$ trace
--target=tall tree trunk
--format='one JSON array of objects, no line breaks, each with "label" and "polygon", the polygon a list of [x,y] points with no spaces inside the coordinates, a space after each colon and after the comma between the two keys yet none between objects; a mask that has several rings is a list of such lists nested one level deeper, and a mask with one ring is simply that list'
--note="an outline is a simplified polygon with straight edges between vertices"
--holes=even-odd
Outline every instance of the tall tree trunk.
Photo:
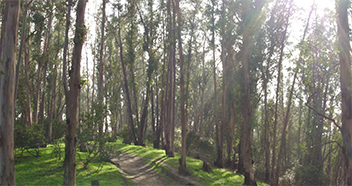
[{"label": "tall tree trunk", "polygon": [[169,52],[168,58],[169,56],[167,75],[167,81],[166,102],[167,106],[166,120],[167,126],[165,126],[165,150],[166,154],[170,157],[174,157],[173,141],[174,137],[173,135],[174,131],[174,123],[175,117],[174,119],[175,113],[174,115],[175,95],[175,72],[175,49],[174,22],[175,15],[171,13],[171,6],[173,6],[174,8],[173,1],[169,0],[167,1],[167,5],[168,37],[168,54]]},{"label": "tall tree trunk", "polygon": [[[98,96],[97,94],[98,103],[102,105],[103,104],[104,94],[103,96],[104,80],[104,43],[105,29],[106,5],[106,0],[102,0],[102,13],[101,32],[100,52],[99,58],[99,62],[98,73],[99,74],[98,79]],[[102,140],[104,130],[103,132],[104,117],[103,119],[101,114],[99,117],[102,117],[98,119],[99,133],[99,146],[101,149],[104,145],[103,138]]]},{"label": "tall tree trunk", "polygon": [[[250,43],[250,36],[248,32],[243,32],[243,46],[242,52],[243,50],[242,58],[241,63],[242,61],[244,80],[244,84],[243,111],[243,163],[245,180],[244,183],[246,185],[256,185],[256,182],[254,176],[253,163],[252,165],[253,159],[251,151],[252,139],[251,140],[252,132],[252,127],[250,127],[250,120],[252,116],[251,101],[250,75],[249,65],[249,61]],[[249,30],[247,25],[244,25],[244,30],[248,29]]]},{"label": "tall tree trunk", "polygon": [[271,178],[270,165],[270,151],[269,134],[269,121],[268,110],[267,103],[268,105],[267,96],[268,92],[267,91],[267,86],[268,80],[266,79],[267,77],[268,79],[267,75],[269,71],[269,63],[268,66],[266,70],[266,77],[265,76],[264,83],[264,113],[265,111],[264,118],[265,132],[264,136],[264,140],[265,158],[265,182],[269,183]]},{"label": "tall tree trunk", "polygon": [[290,1],[291,4],[288,9],[287,14],[285,26],[282,37],[280,45],[280,53],[278,65],[277,83],[276,90],[275,105],[274,118],[273,137],[273,143],[272,150],[273,148],[272,157],[272,165],[271,172],[272,174],[271,179],[271,184],[277,185],[279,183],[276,183],[276,174],[274,174],[275,170],[276,160],[276,141],[278,117],[278,108],[279,96],[281,80],[281,71],[284,52],[285,43],[287,35],[287,31],[289,23],[290,12],[292,5],[292,1]]},{"label": "tall tree trunk", "polygon": [[[28,39],[25,43],[24,47],[25,49],[25,74],[26,92],[26,109],[28,113],[28,121],[27,125],[30,126],[32,126],[32,115],[31,106],[30,91],[29,70],[29,66],[30,50],[29,41]],[[28,26],[28,33],[26,34],[30,33],[30,29]]]},{"label": "tall tree trunk", "polygon": [[[348,9],[350,1],[348,0],[339,0],[338,3],[337,10],[338,16],[337,21],[338,29],[339,51],[340,76],[341,90],[341,104],[342,116],[341,120],[342,122],[342,133],[344,140],[344,144],[345,148],[344,151],[348,154],[352,154],[352,85],[351,60],[350,49],[351,51],[349,32],[350,32],[348,20]],[[352,185],[352,160],[349,156],[345,162],[346,170],[344,182],[345,185]]]},{"label": "tall tree trunk", "polygon": [[[283,122],[281,141],[280,148],[278,156],[277,166],[275,176],[275,180],[274,185],[278,185],[281,165],[282,162],[281,161],[284,154],[284,148],[286,144],[286,136],[287,130],[286,132],[287,125],[289,121],[289,116],[291,107],[292,99],[295,83],[299,69],[300,65],[300,63],[302,60],[302,51],[300,51],[299,57],[293,80],[289,96],[287,108],[284,119],[284,124]],[[313,5],[308,17],[306,26],[304,32],[301,42],[302,45],[304,42],[308,28],[311,15],[312,14],[314,5]],[[289,12],[292,6],[292,1],[290,1],[291,5],[290,3]]]},{"label": "tall tree trunk", "polygon": [[261,0],[257,0],[253,3],[255,6],[254,8],[251,2],[245,1],[243,5],[245,12],[241,14],[242,19],[242,23],[244,32],[241,34],[243,35],[241,52],[242,52],[241,60],[243,73],[243,88],[244,90],[243,103],[243,160],[244,174],[245,178],[244,183],[246,185],[257,185],[254,177],[253,162],[253,156],[251,151],[252,145],[252,133],[253,128],[251,122],[253,116],[253,112],[251,96],[252,96],[251,81],[250,73],[251,73],[249,66],[250,66],[250,56],[252,52],[252,45],[254,45],[253,38],[255,28],[258,27],[256,22],[252,22],[253,17],[258,18],[265,3],[266,2]]},{"label": "tall tree trunk", "polygon": [[0,111],[1,115],[0,120],[0,168],[0,185],[15,185],[14,149],[14,115],[15,103],[14,105],[15,77],[16,72],[15,70],[17,42],[17,34],[19,22],[19,14],[20,4],[19,0],[6,0],[4,6],[4,13],[2,19],[1,39],[0,58],[2,62],[0,68],[2,74],[0,77],[0,90],[1,94],[0,99]]},{"label": "tall tree trunk", "polygon": [[123,48],[121,36],[121,26],[119,22],[119,29],[118,31],[119,41],[118,43],[116,38],[116,42],[119,44],[120,52],[120,58],[122,67],[124,84],[124,88],[125,94],[127,101],[127,108],[129,123],[130,130],[132,134],[134,144],[136,144],[138,143],[134,129],[134,123],[133,118],[132,105],[129,90],[127,78],[126,68],[123,56]]},{"label": "tall tree trunk", "polygon": [[[76,27],[74,41],[73,55],[72,60],[72,64],[70,76],[70,90],[65,92],[66,98],[66,125],[65,148],[64,173],[64,181],[63,185],[76,185],[76,161],[77,131],[78,115],[78,111],[80,92],[81,86],[80,81],[80,77],[81,57],[82,49],[86,34],[86,28],[84,24],[85,11],[86,5],[87,0],[79,0],[77,5],[76,14],[77,15],[76,22]],[[68,90],[68,86],[64,89]]]},{"label": "tall tree trunk", "polygon": [[[22,26],[21,35],[21,39],[19,47],[18,58],[16,68],[16,72],[18,72],[20,71],[20,67],[22,60],[22,51],[24,47],[25,49],[25,41],[27,37],[26,35],[25,37],[26,29],[27,15],[29,4],[28,5],[28,0],[26,0],[24,5]],[[16,73],[15,88],[15,98],[14,100],[16,101],[18,87],[19,75],[21,73]],[[30,118],[31,113],[29,111],[28,115]]]},{"label": "tall tree trunk", "polygon": [[186,145],[187,129],[187,125],[185,115],[186,117],[185,102],[185,94],[184,87],[185,89],[184,76],[184,61],[182,44],[181,33],[181,26],[182,28],[181,21],[181,14],[179,6],[179,0],[176,0],[176,12],[173,12],[177,14],[177,19],[178,27],[177,25],[178,45],[179,52],[180,66],[180,87],[181,101],[180,105],[181,123],[181,134],[182,138],[181,143],[182,147],[181,148],[181,156],[180,165],[178,169],[179,174],[184,175],[188,175],[190,174],[187,168],[186,163]]},{"label": "tall tree trunk", "polygon": [[[211,20],[212,28],[211,26],[212,36],[211,42],[212,48],[212,52],[213,68],[213,72],[214,92],[214,112],[215,132],[215,139],[216,145],[217,159],[220,159],[220,151],[219,132],[218,114],[217,91],[217,85],[216,76],[217,78],[216,71],[217,69],[216,64],[216,60],[215,53],[216,55],[215,36],[215,1],[213,0],[211,0],[212,5],[211,10]],[[217,161],[214,163],[217,164]]]}]

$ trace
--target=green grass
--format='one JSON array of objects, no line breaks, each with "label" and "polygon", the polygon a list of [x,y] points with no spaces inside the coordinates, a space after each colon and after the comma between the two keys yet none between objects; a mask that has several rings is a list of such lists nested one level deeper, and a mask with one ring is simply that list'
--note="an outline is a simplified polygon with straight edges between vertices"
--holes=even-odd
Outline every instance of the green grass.
[{"label": "green grass", "polygon": [[[23,154],[24,158],[16,158],[15,162],[16,176],[16,185],[63,185],[63,175],[64,171],[63,167],[64,149],[62,145],[61,161],[52,154],[53,148],[50,144],[47,148],[40,149],[40,157],[34,157],[26,152]],[[134,185],[134,183],[129,180],[122,177],[115,165],[108,163],[103,163],[103,167],[101,169],[101,163],[94,161],[89,164],[89,169],[83,170],[83,166],[80,161],[79,155],[83,160],[87,157],[87,153],[78,152],[77,159],[77,171],[76,184],[80,186],[83,185],[91,185],[91,180],[99,180],[100,185]],[[242,175],[238,175],[224,169],[217,168],[213,168],[214,173],[208,173],[201,171],[203,161],[187,157],[187,166],[195,181],[207,185],[242,185],[244,178]],[[109,143],[112,145],[118,150],[144,157],[151,167],[164,174],[169,170],[167,167],[158,162],[158,161],[166,163],[175,168],[179,167],[178,160],[181,154],[175,153],[175,157],[165,157],[165,150],[155,149],[150,147],[146,147],[122,144],[122,139],[118,138],[117,142]],[[20,153],[16,151],[14,156],[19,157]],[[258,185],[266,185],[266,184],[258,182]]]},{"label": "green grass", "polygon": [[[203,162],[200,160],[188,157],[187,156],[187,160],[186,164],[188,169],[192,175],[196,176],[196,181],[201,183],[205,185],[242,185],[244,181],[244,176],[235,174],[232,172],[225,169],[212,167],[213,173],[208,173],[201,171]],[[133,154],[149,159],[149,163],[152,167],[158,171],[162,172],[167,168],[159,163],[152,161],[153,160],[157,160],[166,163],[175,168],[178,168],[179,165],[178,160],[181,156],[177,153],[175,153],[175,157],[169,157],[165,156],[165,151],[160,149],[155,149],[151,147],[146,147],[131,145],[127,145],[122,143],[123,139],[119,138],[115,143],[111,143],[116,149],[121,151]],[[266,185],[265,183],[257,182],[258,185]]]},{"label": "green grass", "polygon": [[[30,154],[26,152],[23,154],[24,158],[19,158],[20,154],[19,152],[15,152],[15,157],[17,157],[15,161],[16,179],[16,185],[63,185],[63,177],[64,171],[63,166],[64,152],[64,148],[62,144],[61,161],[52,154],[53,146],[49,145],[47,148],[40,148],[40,157],[36,157],[30,156]],[[77,164],[76,181],[76,185],[91,185],[91,180],[99,180],[99,185],[134,185],[130,180],[123,179],[116,166],[106,162],[102,163],[95,161],[91,162],[88,169],[84,170],[78,155],[77,156]],[[83,160],[87,157],[87,153],[78,152]]]}]

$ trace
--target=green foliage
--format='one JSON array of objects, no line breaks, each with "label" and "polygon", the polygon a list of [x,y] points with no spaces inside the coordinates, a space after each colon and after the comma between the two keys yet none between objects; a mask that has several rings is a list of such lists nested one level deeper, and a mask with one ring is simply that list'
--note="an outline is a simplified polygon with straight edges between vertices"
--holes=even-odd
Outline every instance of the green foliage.
[{"label": "green foliage", "polygon": [[29,153],[34,156],[39,156],[40,151],[39,150],[40,146],[45,145],[45,139],[44,132],[42,129],[41,125],[35,123],[34,122],[32,126],[23,126],[22,124],[16,123],[15,126],[15,132],[14,130],[15,138],[15,148],[21,150],[21,154],[23,154],[24,150],[28,150],[30,148],[35,148],[36,153],[34,154]]},{"label": "green foliage", "polygon": [[91,113],[87,112],[81,116],[81,121],[79,127],[78,140],[78,144],[81,152],[86,152],[88,153],[86,157],[82,162],[84,165],[84,169],[88,168],[89,163],[95,160],[102,162],[109,161],[112,155],[119,154],[116,152],[110,146],[104,145],[108,140],[110,136],[104,135],[100,135],[100,133],[97,133],[96,124],[102,122],[102,118],[104,118],[106,114],[106,107],[100,104],[92,104],[95,109],[96,113],[95,115],[91,115]]},{"label": "green foliage", "polygon": [[74,39],[74,42],[77,44],[83,44],[85,42],[86,38],[87,30],[85,25],[81,26],[77,26],[76,24],[75,28],[76,27],[75,35],[76,35]]},{"label": "green foliage", "polygon": [[63,148],[62,145],[65,141],[64,137],[62,137],[62,138],[54,140],[53,144],[52,142],[53,146],[51,156],[50,158],[54,157],[53,156],[54,154],[56,159],[57,157],[59,162],[61,159],[61,155],[63,151],[62,152]]},{"label": "green foliage", "polygon": [[299,185],[323,185],[325,184],[324,179],[325,177],[323,171],[316,166],[312,165],[304,165],[300,166],[295,170],[295,176],[296,184]]},{"label": "green foliage", "polygon": [[214,148],[211,142],[210,141],[200,137],[200,136],[193,131],[191,131],[187,134],[186,143],[186,148],[187,154],[193,156],[200,155],[204,156],[202,158],[205,156],[208,156],[214,153]]},{"label": "green foliage", "polygon": [[[52,121],[51,119],[52,125],[52,139],[55,140],[61,138],[65,135],[66,128],[66,124],[65,121],[57,119],[53,119]],[[49,122],[50,122],[47,118],[44,122],[44,128],[46,134],[48,132]]]},{"label": "green foliage", "polygon": [[82,90],[86,85],[89,85],[88,77],[86,73],[84,75],[80,77],[80,86]]},{"label": "green foliage", "polygon": [[132,136],[131,132],[129,130],[128,126],[126,125],[118,132],[118,136],[119,136],[123,139],[123,143],[127,144],[131,144]]}]

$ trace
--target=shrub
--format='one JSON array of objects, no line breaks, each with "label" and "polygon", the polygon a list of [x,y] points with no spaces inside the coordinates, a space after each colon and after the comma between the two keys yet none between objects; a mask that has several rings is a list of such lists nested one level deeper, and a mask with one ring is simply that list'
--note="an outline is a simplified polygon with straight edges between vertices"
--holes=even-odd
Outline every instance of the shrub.
[{"label": "shrub", "polygon": [[119,136],[123,138],[123,143],[127,144],[131,144],[132,138],[132,136],[127,125],[123,125],[125,126],[118,132],[118,136]]},{"label": "shrub", "polygon": [[316,166],[312,165],[300,165],[302,166],[298,166],[295,170],[295,177],[296,183],[294,184],[301,185],[324,185],[324,179],[325,177],[323,171]]},{"label": "shrub", "polygon": [[[30,154],[34,156],[39,156],[39,148],[44,145],[45,145],[45,140],[44,131],[42,130],[42,126],[36,123],[33,123],[32,126],[24,126],[20,124],[16,123],[15,126],[14,135],[15,133],[15,148],[17,148],[21,150],[21,157],[22,155],[24,150],[27,150]],[[31,154],[32,153],[28,151],[29,148],[32,148],[36,149],[36,154]]]}]

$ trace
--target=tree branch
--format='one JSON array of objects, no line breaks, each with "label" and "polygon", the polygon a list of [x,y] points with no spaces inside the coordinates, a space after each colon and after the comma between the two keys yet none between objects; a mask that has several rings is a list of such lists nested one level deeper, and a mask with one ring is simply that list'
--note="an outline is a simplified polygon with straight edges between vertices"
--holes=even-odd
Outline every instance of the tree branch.
[{"label": "tree branch", "polygon": [[317,114],[322,117],[330,121],[342,132],[341,126],[338,125],[336,121],[332,118],[325,115],[319,112],[314,108],[306,103],[305,105],[312,110]]}]

